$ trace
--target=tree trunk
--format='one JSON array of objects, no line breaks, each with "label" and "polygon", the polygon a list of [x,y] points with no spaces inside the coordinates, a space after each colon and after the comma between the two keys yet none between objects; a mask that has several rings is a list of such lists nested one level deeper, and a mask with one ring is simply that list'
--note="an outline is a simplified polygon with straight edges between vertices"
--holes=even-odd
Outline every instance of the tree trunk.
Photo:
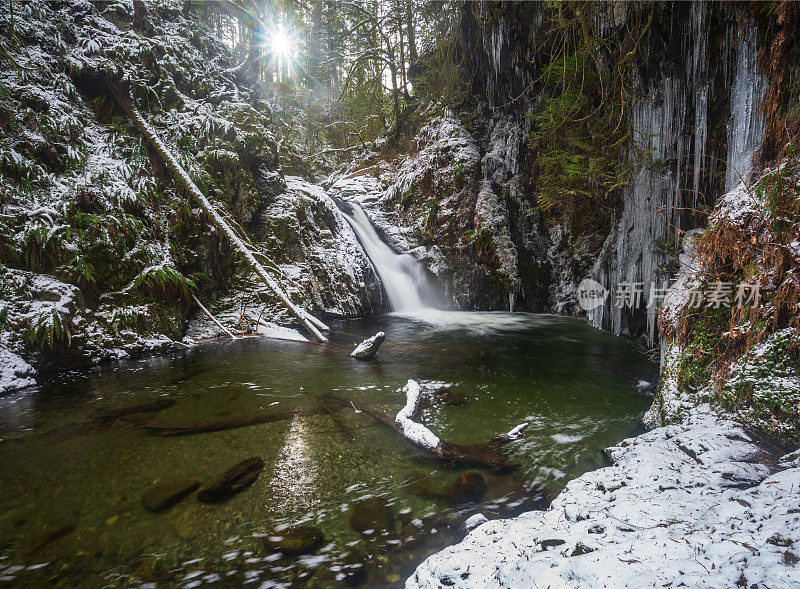
[{"label": "tree trunk", "polygon": [[236,234],[192,180],[188,173],[184,170],[131,101],[113,84],[109,84],[109,89],[121,107],[135,123],[137,127],[165,164],[167,168],[179,185],[195,199],[214,224],[241,254],[258,276],[293,315],[312,335],[318,342],[327,342],[327,338],[317,328],[304,310],[294,305],[288,297],[257,260],[252,252]]}]

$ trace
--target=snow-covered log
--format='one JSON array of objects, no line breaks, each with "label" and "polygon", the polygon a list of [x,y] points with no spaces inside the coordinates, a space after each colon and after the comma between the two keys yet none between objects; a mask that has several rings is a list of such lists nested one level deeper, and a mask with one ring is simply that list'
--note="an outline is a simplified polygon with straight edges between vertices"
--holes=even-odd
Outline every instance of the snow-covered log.
[{"label": "snow-covered log", "polygon": [[352,402],[356,409],[368,414],[379,423],[391,428],[413,445],[426,451],[442,461],[455,465],[480,467],[495,471],[504,472],[518,469],[520,465],[512,462],[498,450],[504,445],[518,438],[527,426],[527,424],[520,424],[506,434],[500,435],[484,444],[459,445],[442,440],[421,423],[415,421],[425,403],[423,392],[419,384],[410,379],[402,390],[406,395],[406,404],[398,413],[394,419],[374,409],[356,397]]},{"label": "snow-covered log", "polygon": [[322,334],[316,325],[325,325],[315,319],[312,321],[308,313],[294,304],[256,258],[253,251],[249,248],[196,185],[174,156],[168,149],[131,101],[114,84],[109,84],[110,91],[122,109],[128,114],[144,137],[157,153],[175,179],[199,204],[212,222],[241,254],[259,277],[293,315],[313,336],[318,342],[327,342],[327,338]]}]

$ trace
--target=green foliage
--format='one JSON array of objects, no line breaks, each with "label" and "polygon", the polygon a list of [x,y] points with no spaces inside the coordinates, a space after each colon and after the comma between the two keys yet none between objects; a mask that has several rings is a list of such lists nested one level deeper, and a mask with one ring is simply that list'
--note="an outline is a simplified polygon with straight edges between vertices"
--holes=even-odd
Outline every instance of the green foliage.
[{"label": "green foliage", "polygon": [[534,170],[537,192],[537,207],[551,219],[568,221],[577,233],[604,232],[609,227],[617,200],[631,173],[632,163],[627,155],[631,146],[631,136],[623,112],[627,92],[632,84],[633,58],[638,44],[649,29],[653,12],[651,6],[629,8],[626,20],[614,35],[601,35],[597,26],[598,18],[614,22],[611,4],[598,4],[588,11],[584,2],[547,2],[551,14],[543,39],[534,53],[541,62],[541,98],[527,116],[532,121],[531,141],[537,153]]},{"label": "green foliage", "polygon": [[28,326],[27,333],[27,339],[31,344],[38,345],[41,350],[47,348],[51,349],[68,348],[71,342],[71,334],[65,319],[57,309],[52,309],[48,312],[40,315]]},{"label": "green foliage", "polygon": [[167,265],[148,267],[136,277],[132,284],[133,288],[147,295],[156,300],[172,299],[176,298],[183,299],[188,299],[197,286],[193,280],[184,276],[175,269]]},{"label": "green foliage", "polygon": [[[574,224],[589,230],[602,228],[610,218],[613,205],[619,196],[621,187],[627,183],[630,172],[624,149],[629,136],[618,104],[598,102],[599,75],[590,68],[585,70],[590,63],[585,55],[575,54],[565,61],[555,60],[546,71],[553,95],[545,99],[528,115],[534,124],[531,139],[538,148],[537,207],[552,217],[569,217]],[[557,79],[564,80],[563,76],[568,76],[568,90],[559,91]]]}]

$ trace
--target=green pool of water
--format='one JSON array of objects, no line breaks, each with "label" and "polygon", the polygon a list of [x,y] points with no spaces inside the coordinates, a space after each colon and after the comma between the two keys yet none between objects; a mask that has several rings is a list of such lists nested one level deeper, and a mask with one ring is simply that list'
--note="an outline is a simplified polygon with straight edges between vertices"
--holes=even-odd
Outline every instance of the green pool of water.
[{"label": "green pool of water", "polygon": [[[173,586],[194,586],[204,583],[274,583],[294,586],[397,585],[430,553],[458,539],[458,525],[473,512],[499,518],[542,506],[574,476],[603,465],[602,449],[631,434],[651,400],[636,390],[639,380],[652,381],[656,368],[628,342],[599,332],[581,321],[550,316],[501,313],[459,314],[429,316],[423,321],[391,316],[334,323],[331,345],[256,339],[205,344],[170,357],[122,363],[112,368],[58,377],[58,381],[0,399],[0,579],[16,585],[45,579],[71,586],[134,585],[153,582]],[[478,503],[456,505],[446,492],[462,471],[443,466],[352,408],[336,413],[356,437],[352,441],[327,414],[319,413],[241,428],[176,437],[159,438],[136,425],[154,418],[166,423],[193,422],[319,407],[321,395],[353,396],[391,415],[405,402],[398,389],[409,379],[446,381],[466,401],[460,405],[438,405],[426,413],[423,422],[441,438],[456,443],[482,443],[524,421],[530,424],[525,436],[505,449],[522,468],[509,476],[482,472],[488,489]],[[162,513],[151,513],[142,507],[142,493],[157,483],[194,477],[208,483],[235,463],[259,455],[267,466],[254,485],[218,505],[198,503],[195,493]],[[326,538],[322,547],[312,555],[289,557],[266,548],[263,537],[287,524],[316,525]],[[390,529],[365,535],[351,528],[351,519],[361,500],[373,496],[390,508],[393,519]],[[96,410],[163,397],[177,402],[156,414],[135,414],[117,419],[109,429],[97,428],[91,417]],[[388,336],[377,358],[367,362],[349,358],[353,343],[382,329]],[[72,531],[27,555],[32,536],[62,524]]]}]

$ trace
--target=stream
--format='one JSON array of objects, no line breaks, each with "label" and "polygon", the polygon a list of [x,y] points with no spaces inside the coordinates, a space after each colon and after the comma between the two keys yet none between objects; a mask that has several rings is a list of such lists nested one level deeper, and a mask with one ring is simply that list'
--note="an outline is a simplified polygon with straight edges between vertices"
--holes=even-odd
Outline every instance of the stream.
[{"label": "stream", "polygon": [[[572,478],[604,464],[602,449],[631,434],[651,399],[636,390],[640,379],[652,381],[656,367],[629,342],[594,329],[583,321],[555,316],[512,313],[451,313],[428,309],[412,318],[394,315],[333,322],[331,346],[256,338],[204,344],[167,358],[155,358],[61,376],[53,382],[0,399],[0,579],[19,584],[48,579],[72,586],[131,585],[154,582],[185,587],[228,580],[233,584],[270,582],[295,586],[398,585],[429,554],[459,539],[459,525],[476,511],[494,519],[541,507]],[[422,421],[442,438],[455,443],[484,442],[524,421],[530,424],[525,436],[504,449],[522,468],[511,475],[481,473],[487,489],[475,502],[462,504],[452,494],[453,481],[464,471],[447,468],[364,415],[347,408],[337,413],[356,438],[351,440],[327,414],[316,414],[229,430],[163,438],[135,426],[154,417],[166,423],[198,421],[317,407],[321,394],[354,395],[389,414],[397,413],[405,398],[398,390],[408,379],[447,381],[462,403],[432,407]],[[195,477],[205,485],[233,465],[253,455],[263,458],[266,468],[254,484],[221,504],[199,504],[195,493],[155,514],[143,508],[142,495],[155,484]],[[325,539],[316,553],[292,557],[268,548],[264,541],[290,523],[316,526]],[[91,417],[100,409],[164,397],[176,403],[160,412],[121,416],[108,428],[95,428]],[[353,344],[380,329],[388,336],[376,359],[365,362],[348,357]],[[371,529],[353,529],[358,520],[385,522]]]}]

